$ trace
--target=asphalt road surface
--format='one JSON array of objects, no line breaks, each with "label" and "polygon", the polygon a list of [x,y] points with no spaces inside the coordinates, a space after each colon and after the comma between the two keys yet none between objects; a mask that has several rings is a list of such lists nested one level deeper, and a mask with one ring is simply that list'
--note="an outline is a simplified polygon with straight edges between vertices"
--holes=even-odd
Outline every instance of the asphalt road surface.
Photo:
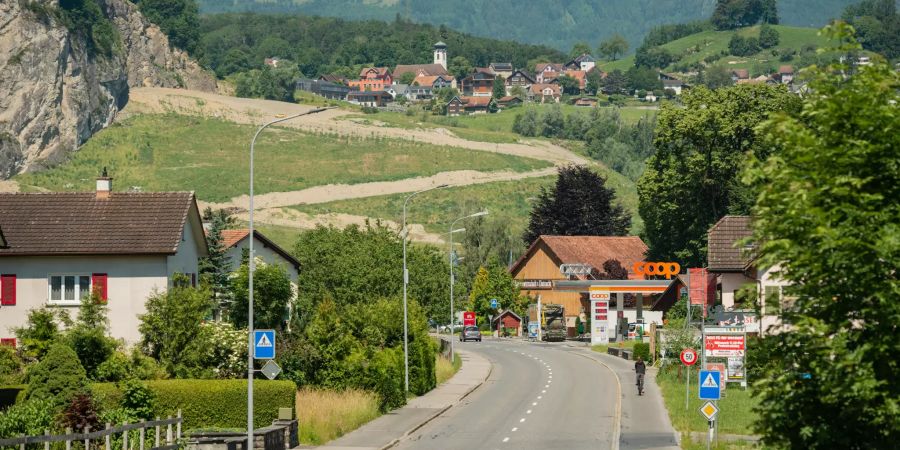
[{"label": "asphalt road surface", "polygon": [[493,371],[485,383],[462,401],[400,442],[396,448],[407,449],[440,449],[444,450],[505,449],[527,450],[534,449],[612,449],[619,437],[619,391],[633,386],[621,386],[612,371],[600,363],[556,344],[487,340],[483,342],[459,343],[463,348],[480,353],[493,363]]}]

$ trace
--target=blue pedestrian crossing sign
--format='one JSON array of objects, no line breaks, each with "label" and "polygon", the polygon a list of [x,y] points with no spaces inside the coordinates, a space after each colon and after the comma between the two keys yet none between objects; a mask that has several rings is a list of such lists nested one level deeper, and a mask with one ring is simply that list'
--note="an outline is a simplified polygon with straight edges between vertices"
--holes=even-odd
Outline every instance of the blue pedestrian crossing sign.
[{"label": "blue pedestrian crossing sign", "polygon": [[254,330],[254,359],[275,359],[275,330]]},{"label": "blue pedestrian crossing sign", "polygon": [[491,307],[492,309],[496,309],[499,307],[499,303],[497,299],[495,298],[493,299],[491,299]]},{"label": "blue pedestrian crossing sign", "polygon": [[717,370],[701,370],[699,373],[699,398],[703,400],[719,400],[721,397],[721,372]]}]

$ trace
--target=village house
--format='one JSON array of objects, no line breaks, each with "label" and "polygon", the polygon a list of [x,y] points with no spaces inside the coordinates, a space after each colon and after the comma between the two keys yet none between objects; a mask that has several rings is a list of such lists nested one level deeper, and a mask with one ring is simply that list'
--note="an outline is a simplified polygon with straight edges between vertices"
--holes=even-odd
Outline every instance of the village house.
[{"label": "village house", "polygon": [[583,107],[593,107],[597,106],[597,99],[592,97],[581,97],[575,101],[574,106]]},{"label": "village house", "polygon": [[741,80],[749,80],[750,76],[749,75],[749,69],[736,69],[731,71],[731,77],[732,81],[736,84]]},{"label": "village house", "polygon": [[[269,265],[278,265],[284,268],[290,280],[293,289],[296,294],[301,266],[299,261],[286,251],[257,230],[254,229],[253,237],[254,251],[256,261]],[[239,269],[245,254],[249,251],[249,229],[228,229],[222,231],[222,240],[226,258],[228,271],[233,272]]]},{"label": "village house", "polygon": [[456,88],[456,81],[451,75],[438,75],[436,76],[418,76],[414,79],[412,84],[430,88],[433,90],[443,88]]},{"label": "village house", "polygon": [[342,100],[346,99],[347,95],[352,89],[344,84],[326,81],[321,77],[317,80],[305,79],[300,79],[295,84],[295,89],[298,90],[310,92],[324,97],[330,99]]},{"label": "village house", "polygon": [[464,96],[483,97],[488,97],[492,96],[495,76],[489,68],[475,68],[470,75],[464,78],[461,82],[461,90]]},{"label": "village house", "polygon": [[523,100],[516,96],[505,96],[496,100],[497,107],[501,110],[506,109],[520,105],[523,103]]},{"label": "village house", "polygon": [[272,58],[265,58],[264,63],[265,65],[273,68],[277,68],[281,60],[279,58],[275,57],[270,57]]},{"label": "village house", "polygon": [[551,80],[557,78],[565,69],[562,64],[550,63],[540,63],[535,66],[535,76],[534,78],[536,83],[547,83]]},{"label": "village house", "polygon": [[322,81],[336,84],[349,85],[349,80],[345,77],[340,75],[328,74],[323,74],[318,77],[318,81]]},{"label": "village house", "polygon": [[[570,277],[560,272],[560,264],[585,264],[593,268],[592,274],[581,279],[597,278],[607,261],[617,261],[628,273],[629,280],[643,278],[633,272],[634,263],[643,261],[647,247],[638,236],[619,237],[597,236],[540,236],[531,245],[524,255],[510,267],[510,275],[520,284],[520,294],[536,300],[539,295],[543,304],[561,304],[564,308],[569,337],[575,335],[576,318],[582,316],[589,308],[588,293],[556,289],[554,285],[555,281],[570,280]],[[661,323],[662,312],[650,311],[655,299],[649,295],[643,299],[643,314],[647,323],[654,321]],[[623,306],[625,316],[633,323],[637,316],[635,300],[629,297]]]},{"label": "village house", "polygon": [[[585,90],[587,85],[586,72],[582,70],[567,70],[563,73],[570,77],[575,79],[579,83],[578,85],[580,90]],[[558,83],[558,77],[557,80]]]},{"label": "village house", "polygon": [[397,65],[393,72],[393,78],[398,80],[404,75],[411,72],[415,77],[436,76],[449,76],[447,69],[448,65],[447,56],[447,45],[442,42],[438,42],[433,45],[433,62],[430,64]]},{"label": "village house", "polygon": [[457,116],[465,114],[477,114],[494,113],[498,109],[497,104],[493,98],[482,96],[455,96],[446,104],[447,116]]},{"label": "village house", "polygon": [[530,86],[530,90],[528,92],[530,101],[542,103],[553,103],[551,102],[559,103],[561,99],[561,90],[559,84],[541,84],[535,83]]},{"label": "village house", "polygon": [[139,316],[146,312],[145,303],[150,296],[171,287],[176,280],[197,285],[198,259],[209,255],[196,199],[192,192],[112,192],[112,178],[103,176],[97,179],[95,192],[16,193],[0,193],[0,281],[0,338],[15,345],[12,328],[23,326],[30,310],[47,307],[70,314],[74,318],[81,300],[95,292],[107,306],[110,335],[132,344],[140,341]]},{"label": "village house", "polygon": [[393,99],[391,95],[383,90],[378,91],[350,91],[347,96],[347,101],[361,106],[370,107],[383,107],[390,101]]},{"label": "village house", "polygon": [[793,82],[794,74],[794,68],[789,65],[781,65],[778,70],[778,74],[780,77],[780,82],[783,84],[790,84]]},{"label": "village house", "polygon": [[585,53],[581,55],[565,64],[565,69],[570,70],[578,70],[588,72],[596,66],[596,60],[590,55]]},{"label": "village house", "polygon": [[488,68],[497,76],[502,76],[504,80],[508,79],[513,73],[514,69],[512,63],[490,63]]},{"label": "village house", "polygon": [[524,70],[514,70],[511,74],[505,81],[506,90],[507,94],[511,93],[511,89],[517,86],[522,88],[527,91],[530,86],[535,83],[535,78]]},{"label": "village house", "polygon": [[349,85],[356,88],[360,91],[383,91],[385,87],[393,84],[393,77],[389,69],[385,67],[369,67],[361,70],[358,80],[351,80]]}]

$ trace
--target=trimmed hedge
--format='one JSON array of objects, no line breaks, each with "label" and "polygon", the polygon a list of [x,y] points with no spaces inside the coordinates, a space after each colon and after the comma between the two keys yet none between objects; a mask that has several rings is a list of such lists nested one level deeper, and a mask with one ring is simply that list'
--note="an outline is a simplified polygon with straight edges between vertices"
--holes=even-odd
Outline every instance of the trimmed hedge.
[{"label": "trimmed hedge", "polygon": [[28,387],[25,385],[11,385],[7,386],[0,386],[0,411],[4,410],[24,399],[25,392]]},{"label": "trimmed hedge", "polygon": [[[247,416],[247,380],[200,380],[188,379],[186,380],[158,380],[146,381],[148,387],[155,395],[154,415],[162,417],[173,416],[181,408],[185,430],[217,428],[232,428],[245,429]],[[256,428],[268,426],[277,418],[278,408],[295,407],[297,387],[293,382],[280,380],[254,380],[254,412]],[[97,399],[104,409],[116,408],[121,404],[122,394],[114,383],[94,383],[91,388]]]}]

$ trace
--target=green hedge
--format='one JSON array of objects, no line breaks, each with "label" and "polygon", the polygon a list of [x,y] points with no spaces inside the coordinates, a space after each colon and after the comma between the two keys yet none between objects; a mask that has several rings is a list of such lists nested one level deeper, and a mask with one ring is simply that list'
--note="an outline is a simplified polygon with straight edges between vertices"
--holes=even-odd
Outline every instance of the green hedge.
[{"label": "green hedge", "polygon": [[644,343],[638,342],[634,344],[633,351],[633,359],[637,359],[638,357],[642,357],[644,361],[650,362],[650,354],[649,343]]},{"label": "green hedge", "polygon": [[26,385],[11,385],[9,386],[0,386],[0,411],[4,410],[18,402],[20,400],[24,398],[26,387]]},{"label": "green hedge", "polygon": [[[154,380],[146,382],[156,399],[154,414],[163,417],[174,415],[180,408],[185,421],[184,426],[187,430],[203,428],[246,428],[247,410],[247,380]],[[292,381],[284,381],[254,380],[254,412],[256,428],[268,426],[277,418],[278,408],[295,407],[297,387]],[[104,408],[117,408],[121,401],[122,394],[114,383],[96,383],[91,385],[94,395]]]}]

